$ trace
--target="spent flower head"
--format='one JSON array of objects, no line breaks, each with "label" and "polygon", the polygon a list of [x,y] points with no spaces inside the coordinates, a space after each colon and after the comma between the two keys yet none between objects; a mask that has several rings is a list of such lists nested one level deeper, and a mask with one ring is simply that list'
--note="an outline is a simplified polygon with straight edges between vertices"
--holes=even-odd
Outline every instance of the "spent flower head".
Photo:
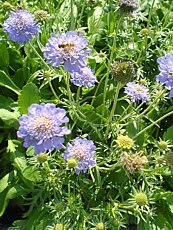
[{"label": "spent flower head", "polygon": [[139,6],[137,0],[119,0],[119,6],[121,11],[126,13],[130,13],[137,9]]},{"label": "spent flower head", "polygon": [[159,67],[160,73],[156,76],[156,80],[163,83],[163,85],[164,83],[166,87],[169,91],[170,89],[170,97],[173,97],[173,54],[166,54],[166,56],[161,58],[158,58],[157,61],[158,65],[159,63]]},{"label": "spent flower head", "polygon": [[65,151],[63,154],[64,160],[65,158],[68,162],[69,159],[76,159],[77,163],[76,168],[75,166],[75,171],[78,175],[81,171],[86,172],[88,168],[92,167],[96,165],[95,152],[96,147],[92,141],[85,138],[83,138],[83,139],[78,137],[73,140],[72,144],[70,143],[68,143]]},{"label": "spent flower head", "polygon": [[126,135],[127,136],[119,135],[117,138],[116,142],[119,148],[124,149],[130,149],[134,146],[134,142],[133,139],[132,139]]},{"label": "spent flower head", "polygon": [[125,84],[129,82],[134,76],[136,72],[135,67],[133,62],[129,60],[130,61],[121,60],[123,61],[115,61],[112,65],[112,72],[113,78],[118,82],[122,82],[120,83]]},{"label": "spent flower head", "polygon": [[143,156],[143,152],[141,151],[133,154],[123,153],[120,158],[120,160],[122,164],[125,169],[126,170],[131,174],[133,174],[137,172],[145,166],[148,162],[148,160],[146,156]]},{"label": "spent flower head", "polygon": [[43,53],[45,58],[47,59],[47,63],[57,67],[61,64],[65,65],[64,66],[64,69],[70,72],[81,72],[81,68],[85,67],[86,66],[85,59],[91,51],[92,50],[88,49],[88,44],[86,38],[84,38],[82,34],[78,34],[77,32],[73,31],[68,31],[68,32],[58,35],[52,34],[48,41],[48,42],[44,48],[42,48]]},{"label": "spent flower head", "polygon": [[134,82],[131,82],[127,83],[127,84],[125,88],[125,93],[132,98],[132,101],[135,102],[142,100],[142,102],[145,102],[150,100],[150,96],[148,88],[145,86]]},{"label": "spent flower head", "polygon": [[67,129],[67,127],[66,126],[62,126],[63,123],[67,123],[69,120],[64,109],[58,108],[57,109],[55,104],[51,103],[45,104],[43,103],[39,105],[37,104],[32,104],[28,109],[28,115],[22,115],[19,119],[20,126],[18,131],[17,133],[18,137],[23,138],[24,140],[24,147],[34,146],[35,153],[39,153],[46,152],[47,150],[51,151],[55,148],[58,150],[62,148],[62,143],[63,145],[64,140],[63,136],[69,134],[71,131]]},{"label": "spent flower head", "polygon": [[21,45],[22,43],[27,42],[34,36],[38,34],[40,28],[39,24],[38,24],[34,21],[34,17],[31,13],[26,10],[18,10],[15,12],[11,12],[11,13],[8,19],[6,19],[3,25],[3,28],[4,32],[8,32],[8,38],[13,41],[17,42]]},{"label": "spent flower head", "polygon": [[49,15],[48,15],[47,11],[41,10],[37,10],[36,12],[35,10],[34,17],[37,21],[42,22],[47,20]]},{"label": "spent flower head", "polygon": [[70,81],[75,85],[81,87],[83,86],[89,88],[89,87],[93,87],[94,86],[97,81],[98,83],[96,76],[94,75],[94,71],[87,67],[85,67],[81,69],[81,72],[74,72],[70,73],[71,77],[71,80]]},{"label": "spent flower head", "polygon": [[171,151],[170,151],[166,153],[164,157],[164,159],[166,163],[166,165],[170,167],[171,168],[173,168],[173,152]]}]

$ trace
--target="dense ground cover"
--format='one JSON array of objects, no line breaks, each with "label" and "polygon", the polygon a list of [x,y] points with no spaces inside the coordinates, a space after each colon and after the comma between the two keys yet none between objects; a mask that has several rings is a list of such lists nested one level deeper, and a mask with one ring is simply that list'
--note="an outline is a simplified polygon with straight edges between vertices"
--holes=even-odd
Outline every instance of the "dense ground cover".
[{"label": "dense ground cover", "polygon": [[[92,0],[65,0],[17,1],[0,1],[0,19],[1,23],[0,34],[0,167],[0,212],[1,220],[7,222],[7,215],[13,220],[8,229],[33,230],[53,229],[58,230],[66,229],[71,230],[89,229],[104,230],[124,229],[171,230],[173,225],[173,151],[173,108],[172,104],[173,90],[173,36],[172,25],[173,9],[172,0],[150,0],[146,1],[124,0]],[[11,214],[10,210],[18,210],[18,214]]]}]

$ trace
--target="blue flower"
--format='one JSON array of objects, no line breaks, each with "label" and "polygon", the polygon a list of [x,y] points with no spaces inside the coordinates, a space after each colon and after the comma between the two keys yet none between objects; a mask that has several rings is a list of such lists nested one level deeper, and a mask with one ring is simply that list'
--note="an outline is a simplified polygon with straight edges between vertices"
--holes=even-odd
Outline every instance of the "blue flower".
[{"label": "blue flower", "polygon": [[141,100],[143,101],[141,102],[145,102],[150,100],[150,95],[148,91],[148,88],[143,85],[133,82],[129,82],[128,84],[127,82],[125,89],[125,93],[129,96],[131,96],[133,102],[135,102]]},{"label": "blue flower", "polygon": [[78,137],[73,140],[72,144],[68,143],[65,151],[63,155],[64,159],[68,160],[71,159],[75,159],[77,160],[77,164],[75,168],[75,172],[78,174],[83,171],[84,172],[86,172],[88,168],[92,167],[96,165],[96,160],[94,157],[95,155],[95,151],[96,147],[92,141],[85,138],[78,138]]},{"label": "blue flower", "polygon": [[9,33],[8,38],[13,41],[17,42],[21,45],[24,42],[28,42],[32,37],[33,36],[38,34],[40,28],[39,24],[36,24],[35,20],[34,22],[34,17],[32,14],[25,10],[17,10],[16,12],[12,12],[8,19],[4,22],[3,27],[4,32],[8,32]]},{"label": "blue flower", "polygon": [[44,48],[42,48],[43,53],[45,58],[47,58],[47,63],[57,67],[61,64],[65,65],[64,66],[64,69],[70,72],[74,72],[81,71],[79,70],[85,66],[86,66],[85,59],[91,51],[92,50],[88,49],[88,44],[86,39],[80,34],[74,31],[70,31],[66,33],[63,33],[57,36],[53,34],[51,36],[48,41],[48,42]]},{"label": "blue flower", "polygon": [[166,87],[169,91],[170,89],[170,97],[173,97],[173,54],[166,54],[166,57],[164,58],[158,58],[157,61],[158,65],[159,63],[159,68],[160,72],[159,75],[156,76],[156,80],[161,82],[166,85]]},{"label": "blue flower", "polygon": [[94,86],[97,81],[95,74],[94,76],[94,71],[93,71],[89,68],[87,67],[85,67],[81,69],[81,72],[73,72],[71,73],[70,71],[71,79],[70,81],[75,85],[80,87],[84,86],[88,88]]},{"label": "blue flower", "polygon": [[40,154],[38,153],[44,152],[48,150],[51,151],[55,148],[58,150],[62,148],[62,143],[63,145],[64,140],[63,136],[69,134],[70,134],[71,131],[67,129],[67,127],[61,125],[69,121],[68,117],[64,116],[66,115],[66,111],[65,110],[60,108],[56,108],[55,104],[51,103],[45,104],[43,103],[39,105],[37,104],[32,104],[28,109],[28,115],[22,115],[19,119],[20,126],[18,131],[17,133],[18,137],[23,138],[24,140],[24,147],[34,146],[35,153]]}]

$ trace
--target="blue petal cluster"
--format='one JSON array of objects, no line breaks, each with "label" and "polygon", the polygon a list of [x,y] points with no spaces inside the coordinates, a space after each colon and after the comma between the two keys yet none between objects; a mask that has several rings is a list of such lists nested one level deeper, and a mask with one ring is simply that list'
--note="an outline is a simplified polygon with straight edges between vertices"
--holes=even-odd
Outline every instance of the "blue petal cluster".
[{"label": "blue petal cluster", "polygon": [[173,54],[166,54],[165,58],[158,58],[157,61],[158,65],[159,63],[159,68],[160,72],[159,75],[156,76],[156,80],[161,82],[166,85],[166,87],[169,91],[170,89],[170,97],[173,97]]},{"label": "blue petal cluster", "polygon": [[94,86],[97,81],[98,83],[96,76],[94,75],[94,71],[87,67],[83,67],[85,68],[82,68],[80,72],[74,72],[70,73],[71,77],[71,82],[75,85],[80,87],[84,86],[88,88]]},{"label": "blue petal cluster", "polygon": [[73,140],[72,144],[68,143],[65,151],[63,155],[64,159],[68,160],[71,159],[76,159],[77,161],[77,166],[75,167],[75,171],[78,175],[81,171],[86,172],[88,168],[92,167],[96,165],[96,160],[94,157],[95,155],[95,151],[96,147],[92,141],[85,138],[82,138],[84,139],[78,137]]},{"label": "blue petal cluster", "polygon": [[38,153],[46,152],[47,150],[51,151],[55,148],[58,150],[62,148],[62,143],[63,145],[64,140],[63,136],[71,133],[72,132],[66,128],[68,127],[62,126],[63,123],[67,123],[69,120],[64,109],[58,108],[56,108],[55,104],[51,103],[45,104],[43,103],[39,105],[37,104],[32,104],[28,109],[28,115],[22,115],[19,119],[20,126],[18,131],[17,133],[18,137],[23,138],[24,140],[24,147],[34,146],[35,153],[40,154]]},{"label": "blue petal cluster", "polygon": [[26,10],[17,10],[16,12],[12,12],[7,20],[4,22],[3,27],[4,32],[8,32],[8,38],[13,41],[18,42],[20,45],[25,42],[28,42],[32,37],[33,36],[38,34],[40,27],[38,23],[37,25],[35,21],[34,20],[34,16]]},{"label": "blue petal cluster", "polygon": [[126,94],[131,97],[133,102],[136,102],[142,100],[142,102],[145,102],[150,100],[150,95],[148,91],[148,88],[143,85],[133,82],[130,82],[126,84],[125,91]]},{"label": "blue petal cluster", "polygon": [[74,31],[70,31],[66,33],[63,33],[57,36],[53,34],[51,36],[48,41],[48,44],[43,48],[42,49],[45,58],[47,58],[47,63],[57,67],[61,64],[65,65],[64,66],[64,69],[70,72],[77,71],[78,71],[86,65],[85,60],[85,59],[91,51],[92,50],[88,49],[88,44],[86,39],[80,34]]},{"label": "blue petal cluster", "polygon": [[47,63],[52,65],[53,66],[57,67],[61,64],[63,65],[65,70],[69,72],[71,76],[72,77],[71,82],[77,86],[93,87],[91,86],[93,86],[95,82],[97,82],[96,78],[93,74],[93,71],[87,67],[86,66],[86,59],[91,52],[91,49],[88,48],[88,43],[86,39],[87,38],[84,38],[82,34],[78,34],[77,32],[73,31],[68,31],[68,32],[58,35],[52,34],[48,41],[48,42],[45,47],[42,48],[43,54],[46,59],[47,59]]}]

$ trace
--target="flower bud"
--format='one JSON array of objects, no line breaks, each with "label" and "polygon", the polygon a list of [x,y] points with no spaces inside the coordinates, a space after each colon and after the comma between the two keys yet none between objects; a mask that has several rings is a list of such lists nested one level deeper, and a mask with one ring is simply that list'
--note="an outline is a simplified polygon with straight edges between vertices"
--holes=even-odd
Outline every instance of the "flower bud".
[{"label": "flower bud", "polygon": [[168,143],[165,141],[161,141],[157,144],[159,145],[160,149],[164,150],[168,148]]},{"label": "flower bud", "polygon": [[39,163],[43,163],[47,161],[48,155],[45,153],[41,153],[37,155],[37,159]]},{"label": "flower bud", "polygon": [[104,223],[101,222],[96,225],[96,230],[105,230],[105,226]]},{"label": "flower bud", "polygon": [[69,159],[67,163],[68,163],[68,167],[71,168],[75,168],[77,164],[77,160],[73,158]]},{"label": "flower bud", "polygon": [[131,140],[131,138],[127,136],[119,135],[117,138],[116,142],[119,148],[124,149],[130,149],[134,146],[134,142],[132,138]]},{"label": "flower bud", "polygon": [[140,206],[142,206],[146,205],[148,201],[147,197],[145,193],[139,192],[141,193],[137,193],[134,198],[135,198],[136,203]]},{"label": "flower bud", "polygon": [[54,230],[64,230],[64,225],[62,224],[56,224],[56,227],[55,225]]}]

